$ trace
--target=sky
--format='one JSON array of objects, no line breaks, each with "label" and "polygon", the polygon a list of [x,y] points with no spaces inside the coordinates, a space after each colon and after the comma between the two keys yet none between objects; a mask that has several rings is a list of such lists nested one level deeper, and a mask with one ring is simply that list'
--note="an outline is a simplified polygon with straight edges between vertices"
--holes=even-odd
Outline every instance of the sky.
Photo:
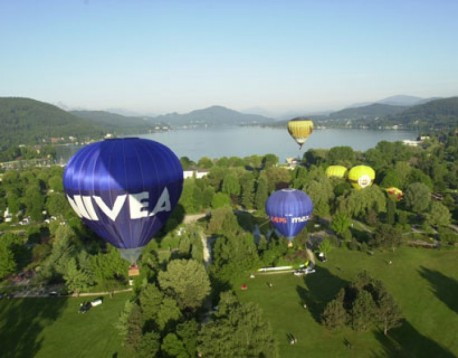
[{"label": "sky", "polygon": [[218,104],[242,112],[257,112],[275,115],[298,111],[308,113],[341,109],[356,103],[372,102],[394,95],[409,95],[421,98],[458,96],[458,1],[452,0],[217,0],[210,1],[187,0],[0,0],[0,97],[27,97],[72,109],[104,110],[113,109],[142,114],[184,113]]}]

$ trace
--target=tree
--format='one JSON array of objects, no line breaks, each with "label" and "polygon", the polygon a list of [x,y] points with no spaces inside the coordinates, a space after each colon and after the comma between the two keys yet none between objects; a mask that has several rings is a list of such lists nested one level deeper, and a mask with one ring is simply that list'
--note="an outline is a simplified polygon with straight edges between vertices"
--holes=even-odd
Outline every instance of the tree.
[{"label": "tree", "polygon": [[386,203],[386,223],[391,226],[394,225],[396,216],[396,202],[387,196]]},{"label": "tree", "polygon": [[244,208],[248,209],[252,209],[253,207],[254,198],[255,190],[255,180],[250,174],[249,178],[244,177],[241,184],[241,204]]},{"label": "tree", "polygon": [[376,228],[371,244],[375,247],[389,247],[393,249],[399,246],[401,242],[401,233],[398,228],[388,224],[379,224]]},{"label": "tree", "polygon": [[176,333],[183,343],[186,349],[186,352],[192,357],[196,357],[197,353],[198,339],[199,324],[194,320],[189,320],[184,322],[177,325],[176,329]]},{"label": "tree", "polygon": [[264,176],[260,176],[257,182],[255,197],[255,205],[256,209],[262,212],[266,211],[265,210],[265,203],[268,197],[267,180]]},{"label": "tree", "polygon": [[166,353],[168,357],[186,358],[190,357],[189,353],[187,352],[183,343],[175,333],[169,333],[164,338],[161,346],[161,350]]},{"label": "tree", "polygon": [[192,178],[187,178],[189,179],[184,180],[183,187],[183,191],[180,197],[179,202],[184,208],[186,212],[190,214],[199,212],[201,208],[199,201],[195,199],[195,191],[201,192],[196,185],[196,179]]},{"label": "tree", "polygon": [[331,229],[338,235],[342,237],[344,236],[345,232],[349,231],[349,229],[352,225],[352,221],[350,217],[345,214],[341,212],[335,214],[332,220],[331,225]]},{"label": "tree", "polygon": [[314,214],[324,217],[330,215],[330,207],[329,202],[334,198],[333,188],[330,181],[326,178],[320,181],[313,180],[305,186],[305,191],[309,194],[314,206]]},{"label": "tree", "polygon": [[55,192],[48,194],[45,206],[48,213],[51,216],[59,217],[60,216],[65,216],[64,214],[71,208],[64,194],[62,193],[56,192]]},{"label": "tree", "polygon": [[154,331],[150,331],[143,334],[137,346],[136,355],[134,356],[141,358],[145,358],[156,357],[159,352],[160,348],[160,334]]},{"label": "tree", "polygon": [[353,304],[352,311],[352,328],[357,331],[367,331],[371,326],[373,321],[376,314],[376,307],[372,297],[371,293],[365,290],[360,290]]},{"label": "tree", "polygon": [[239,357],[278,357],[278,352],[272,329],[269,323],[263,320],[261,308],[253,303],[243,303],[239,302],[235,294],[229,291],[221,294],[219,308],[214,320],[202,326],[198,338],[199,342],[198,351],[202,357],[226,358]]},{"label": "tree", "polygon": [[180,158],[180,161],[183,168],[183,170],[189,170],[194,168],[196,164],[189,158],[185,156],[184,156]]},{"label": "tree", "polygon": [[212,199],[211,206],[214,209],[216,209],[224,207],[230,207],[231,203],[230,197],[226,194],[221,192],[216,192],[218,193],[214,194]]},{"label": "tree", "polygon": [[159,284],[162,289],[176,300],[181,309],[189,309],[194,310],[200,307],[203,301],[208,295],[210,292],[210,281],[203,265],[193,260],[173,260],[168,263],[166,271],[161,271],[158,278]]},{"label": "tree", "polygon": [[342,328],[345,324],[347,320],[347,314],[344,308],[341,300],[335,299],[328,303],[321,317],[324,324],[328,329],[337,329]]},{"label": "tree", "polygon": [[127,276],[128,268],[129,264],[126,260],[122,259],[119,252],[116,248],[111,245],[107,245],[107,253],[99,253],[96,255],[91,257],[91,270],[94,274],[96,281],[107,289],[111,286],[113,282],[116,278],[125,277]]},{"label": "tree", "polygon": [[428,186],[422,183],[416,182],[409,185],[408,186],[404,193],[404,199],[406,207],[418,214],[423,212],[429,207],[431,200],[431,192]]},{"label": "tree", "polygon": [[350,146],[338,146],[331,148],[328,152],[326,156],[327,162],[336,165],[351,166],[353,163],[355,159],[355,154],[353,150]]},{"label": "tree", "polygon": [[213,162],[211,158],[203,156],[205,157],[201,157],[198,162],[197,165],[199,169],[209,169],[213,167]]},{"label": "tree", "polygon": [[235,234],[227,233],[227,234],[218,238],[215,243],[213,249],[213,258],[212,271],[221,281],[229,281],[234,277],[240,274],[244,271],[252,269],[258,264],[259,260],[254,242],[252,234],[233,233]]},{"label": "tree", "polygon": [[263,158],[262,160],[262,164],[265,170],[266,169],[270,167],[278,164],[279,160],[278,156],[274,154],[266,154]]},{"label": "tree", "polygon": [[177,303],[172,297],[169,297],[159,290],[155,284],[147,284],[141,291],[139,298],[140,305],[142,312],[142,316],[145,323],[146,327],[155,327],[154,324],[162,331],[167,327],[172,325],[180,319],[182,315]]},{"label": "tree", "polygon": [[133,351],[136,351],[138,348],[142,339],[142,316],[140,308],[137,304],[134,303],[131,308],[129,316],[127,317],[126,326],[126,331],[125,342],[128,348]]},{"label": "tree", "polygon": [[447,226],[451,224],[451,214],[449,210],[446,206],[439,202],[433,201],[430,206],[430,211],[426,215],[426,221],[428,225],[436,227],[443,226]]},{"label": "tree", "polygon": [[71,257],[67,262],[66,271],[63,276],[66,283],[67,289],[71,292],[75,292],[78,296],[80,292],[86,290],[93,282],[89,273],[82,270],[78,267],[77,263],[75,258]]},{"label": "tree", "polygon": [[238,196],[240,193],[241,189],[240,185],[239,180],[236,175],[232,174],[228,174],[223,180],[222,185],[222,192],[230,196]]},{"label": "tree", "polygon": [[269,192],[270,192],[284,188],[288,188],[291,180],[291,171],[283,167],[277,167],[273,166],[266,169],[263,174],[264,174],[267,180],[268,185],[267,187]]},{"label": "tree", "polygon": [[349,195],[345,199],[339,203],[339,210],[346,213],[352,217],[358,217],[365,218],[367,214],[371,209],[378,213],[386,211],[386,197],[384,192],[377,186],[371,186],[373,187],[366,188],[362,190],[355,190],[351,191]]},{"label": "tree", "polygon": [[385,337],[387,335],[389,330],[396,327],[401,326],[403,317],[400,310],[398,306],[391,295],[382,287],[378,291],[377,308],[376,313],[377,319],[382,326]]},{"label": "tree", "polygon": [[321,252],[327,257],[329,252],[333,249],[333,247],[329,239],[328,238],[324,238],[321,242],[319,246],[319,251]]},{"label": "tree", "polygon": [[7,276],[15,272],[16,270],[16,264],[13,251],[12,250],[9,245],[8,245],[4,242],[0,241],[0,279],[2,279]]},{"label": "tree", "polygon": [[236,215],[233,212],[232,208],[227,206],[213,210],[212,209],[211,216],[207,228],[208,234],[225,234],[234,232],[238,230],[238,224]]}]

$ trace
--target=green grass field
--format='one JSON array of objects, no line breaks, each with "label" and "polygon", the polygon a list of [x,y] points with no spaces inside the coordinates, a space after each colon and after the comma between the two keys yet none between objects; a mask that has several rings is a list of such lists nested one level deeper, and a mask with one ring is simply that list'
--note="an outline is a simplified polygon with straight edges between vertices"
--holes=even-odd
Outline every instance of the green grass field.
[{"label": "green grass field", "polygon": [[105,297],[102,305],[93,308],[85,314],[78,313],[79,305],[85,298],[50,298],[4,299],[0,301],[0,357],[66,357],[70,358],[77,357],[123,357],[127,356],[122,348],[119,336],[113,325],[117,320],[125,302],[131,294],[117,294],[113,298]]},{"label": "green grass field", "polygon": [[[393,253],[376,253],[372,256],[360,252],[336,249],[330,253],[328,262],[317,266],[316,273],[303,277],[297,277],[290,273],[266,275],[257,274],[254,279],[250,279],[248,274],[236,284],[236,290],[243,301],[253,301],[260,304],[266,317],[271,323],[279,345],[280,356],[288,358],[303,357],[452,357],[458,356],[458,278],[457,251],[402,248]],[[127,357],[114,325],[130,293],[105,298],[104,303],[85,314],[78,314],[79,303],[85,298],[4,299],[0,301],[0,357]],[[381,279],[400,306],[406,319],[402,327],[390,331],[388,339],[379,332],[355,333],[349,329],[336,332],[327,331],[318,322],[323,307],[341,288],[365,268],[374,278]],[[298,339],[297,345],[289,345],[287,337],[290,332]],[[249,286],[247,292],[238,289],[243,282]],[[351,341],[352,350],[345,346],[344,340]],[[274,285],[271,289],[268,285],[269,281]],[[304,301],[308,305],[306,310],[303,306]]]},{"label": "green grass field", "polygon": [[[236,283],[238,288],[243,282],[249,286],[247,291],[237,291],[243,301],[253,301],[259,303],[263,309],[265,317],[270,321],[278,342],[281,357],[415,357],[453,357],[458,355],[458,264],[456,250],[440,250],[401,248],[392,253],[376,253],[372,256],[360,252],[343,249],[336,249],[330,253],[328,262],[323,264],[319,263],[315,273],[302,277],[297,277],[290,273],[264,275],[258,273],[254,279],[246,278]],[[318,321],[325,304],[347,283],[354,279],[355,275],[365,268],[373,277],[381,280],[400,306],[405,319],[402,327],[391,330],[387,338],[378,330],[365,333],[356,333],[349,329],[333,332],[326,330]],[[291,346],[286,338],[290,332],[298,339],[297,344]],[[351,350],[344,343],[345,339],[352,343]],[[307,308],[302,307],[305,301]],[[274,286],[270,289],[269,282]]]}]

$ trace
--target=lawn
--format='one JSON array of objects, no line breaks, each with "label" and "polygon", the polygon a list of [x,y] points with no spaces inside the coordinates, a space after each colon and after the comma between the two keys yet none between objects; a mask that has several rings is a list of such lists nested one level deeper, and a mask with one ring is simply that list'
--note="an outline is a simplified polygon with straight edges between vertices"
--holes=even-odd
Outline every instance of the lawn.
[{"label": "lawn", "polygon": [[95,357],[120,357],[127,356],[121,345],[119,336],[113,325],[118,318],[126,300],[130,297],[130,293],[116,294],[113,298],[105,297],[102,305],[92,308],[85,314],[78,313],[79,305],[85,298],[66,298],[62,297],[15,299],[8,300],[4,299],[0,301],[0,357],[7,357]]},{"label": "lawn", "polygon": [[[361,252],[344,249],[335,249],[330,253],[328,263],[317,263],[316,273],[299,278],[289,273],[264,275],[258,273],[254,279],[247,277],[237,282],[236,288],[245,282],[248,286],[248,291],[236,290],[243,301],[253,301],[259,303],[263,309],[265,317],[270,321],[277,339],[281,357],[353,357],[384,357],[388,356],[405,357],[453,357],[458,355],[458,284],[457,251],[407,248],[401,248],[394,252],[376,253],[372,256]],[[336,292],[365,268],[373,277],[381,280],[400,306],[405,318],[402,327],[390,331],[388,338],[377,330],[365,333],[356,333],[349,329],[332,332],[325,329],[318,321],[325,304],[335,296]],[[290,345],[287,338],[288,334],[293,334],[297,339],[297,344]],[[344,344],[345,340],[351,343],[351,349]],[[308,306],[305,310],[303,302]]]},{"label": "lawn", "polygon": [[[328,256],[328,263],[317,263],[316,273],[303,277],[297,277],[290,273],[266,275],[258,274],[251,280],[248,275],[235,284],[236,290],[243,301],[259,302],[272,326],[279,345],[280,356],[288,358],[301,357],[451,357],[458,356],[458,284],[457,251],[407,248],[401,248],[394,252],[376,253],[372,256],[360,252],[343,249],[334,249]],[[0,300],[0,357],[126,357],[117,332],[113,326],[131,294],[127,293],[105,298],[103,305],[94,308],[85,314],[78,313],[79,305],[85,298],[48,298]],[[377,330],[359,334],[349,329],[333,332],[324,329],[318,321],[324,305],[348,282],[364,268],[375,278],[381,279],[400,306],[405,317],[404,326],[392,330],[386,338]],[[287,334],[293,334],[297,339],[297,345],[288,345]],[[248,284],[248,290],[242,291],[237,288],[243,283]],[[352,343],[352,349],[346,348],[345,339]],[[302,307],[305,301],[307,308]]]}]

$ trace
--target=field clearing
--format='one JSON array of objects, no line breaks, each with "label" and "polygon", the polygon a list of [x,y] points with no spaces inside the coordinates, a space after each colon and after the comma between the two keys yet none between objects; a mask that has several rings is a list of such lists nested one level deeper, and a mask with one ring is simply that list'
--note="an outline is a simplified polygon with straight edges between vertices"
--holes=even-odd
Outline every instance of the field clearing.
[{"label": "field clearing", "polygon": [[[384,357],[388,356],[405,357],[458,357],[458,288],[457,251],[407,248],[393,252],[377,253],[371,256],[361,252],[335,248],[328,256],[328,263],[317,262],[316,272],[306,276],[294,276],[291,272],[282,274],[255,274],[256,278],[250,279],[248,274],[236,284],[235,289],[242,301],[255,301],[262,307],[266,318],[271,323],[279,345],[280,357]],[[104,298],[104,303],[83,314],[78,313],[79,304],[86,298],[35,298],[0,300],[0,357],[127,357],[114,325],[131,293],[123,293]],[[378,330],[365,333],[356,333],[349,329],[333,332],[327,330],[317,322],[325,305],[339,290],[364,268],[375,278],[381,279],[400,306],[406,319],[402,327],[391,330],[387,338]],[[289,345],[287,334],[293,334],[297,339],[297,344]],[[245,282],[249,288],[244,292],[238,288]],[[352,343],[352,350],[344,344],[346,340]]]},{"label": "field clearing", "polygon": [[5,299],[0,301],[0,357],[82,357],[123,357],[127,356],[122,348],[119,335],[113,325],[117,320],[126,300],[130,297],[130,293],[115,294],[112,299],[107,295],[103,300],[103,304],[92,308],[85,315],[78,312],[80,303],[86,298],[56,297],[45,298]]},{"label": "field clearing", "polygon": [[[401,248],[394,252],[376,253],[372,256],[361,252],[342,249],[335,249],[330,253],[328,263],[317,263],[316,273],[297,277],[290,273],[271,275],[256,274],[254,279],[247,278],[236,283],[237,288],[245,282],[249,288],[245,291],[236,289],[241,300],[258,302],[263,309],[265,317],[270,321],[278,342],[281,357],[328,357],[332,356],[345,357],[359,356],[368,357],[453,357],[458,355],[458,296],[457,251],[407,248]],[[377,330],[365,333],[356,333],[349,329],[345,329],[335,332],[329,331],[319,324],[320,314],[328,301],[359,272],[365,269],[374,277],[381,280],[400,306],[405,319],[403,326],[389,332],[389,338]],[[293,334],[297,339],[297,344],[290,345],[287,338],[288,334]],[[351,342],[351,349],[344,344],[345,340]],[[302,307],[305,302],[308,308]]]}]

